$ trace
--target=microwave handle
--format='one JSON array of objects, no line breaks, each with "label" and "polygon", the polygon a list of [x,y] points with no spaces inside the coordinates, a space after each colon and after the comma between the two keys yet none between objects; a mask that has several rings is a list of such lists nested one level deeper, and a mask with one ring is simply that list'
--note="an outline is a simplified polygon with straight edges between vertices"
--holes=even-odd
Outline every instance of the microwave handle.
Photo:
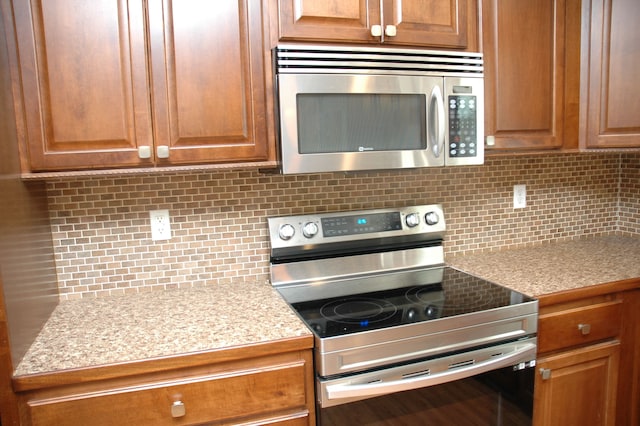
[{"label": "microwave handle", "polygon": [[439,86],[435,85],[432,90],[430,98],[429,113],[429,121],[428,125],[429,131],[429,141],[433,154],[437,159],[440,155],[444,146],[445,132],[445,120],[443,95]]}]

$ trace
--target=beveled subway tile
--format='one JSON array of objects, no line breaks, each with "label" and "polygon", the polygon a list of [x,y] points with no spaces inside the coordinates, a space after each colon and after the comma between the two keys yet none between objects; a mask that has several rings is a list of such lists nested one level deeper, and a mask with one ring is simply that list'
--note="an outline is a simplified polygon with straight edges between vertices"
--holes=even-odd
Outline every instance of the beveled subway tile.
[{"label": "beveled subway tile", "polygon": [[[209,285],[242,277],[267,281],[269,270],[269,248],[266,218],[272,216],[435,203],[443,203],[447,222],[445,254],[466,253],[533,244],[588,235],[612,233],[640,234],[640,154],[587,153],[487,158],[484,165],[413,170],[353,173],[330,173],[290,176],[261,174],[256,171],[189,172],[139,176],[79,178],[51,181],[47,185],[52,231],[61,299],[71,299],[197,285]],[[172,240],[155,242],[151,240],[148,211],[168,208],[171,218]],[[515,184],[527,184],[527,208],[512,209],[512,191]],[[101,272],[95,276],[88,273],[92,267]],[[91,257],[91,263],[82,262],[85,257]]]}]

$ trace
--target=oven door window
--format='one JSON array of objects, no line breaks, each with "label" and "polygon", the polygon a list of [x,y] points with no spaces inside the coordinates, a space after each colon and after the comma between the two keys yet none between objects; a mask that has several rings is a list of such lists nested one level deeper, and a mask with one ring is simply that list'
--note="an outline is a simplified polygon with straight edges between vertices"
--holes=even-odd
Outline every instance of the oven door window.
[{"label": "oven door window", "polygon": [[339,94],[303,93],[297,95],[298,141],[299,153],[304,154],[346,152],[425,150],[427,145],[426,98],[424,94],[363,94],[345,93]]},{"label": "oven door window", "polygon": [[324,426],[422,425],[427,426],[454,425],[458,426],[471,425],[483,425],[520,426],[531,425],[532,419],[534,368],[518,370],[508,367],[468,378],[428,387],[381,396],[326,408],[319,409],[319,425]]}]

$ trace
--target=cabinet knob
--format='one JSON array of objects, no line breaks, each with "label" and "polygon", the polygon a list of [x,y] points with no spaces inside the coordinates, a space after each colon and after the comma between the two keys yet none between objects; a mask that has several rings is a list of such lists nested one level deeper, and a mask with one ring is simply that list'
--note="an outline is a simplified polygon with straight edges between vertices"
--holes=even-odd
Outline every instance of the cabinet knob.
[{"label": "cabinet knob", "polygon": [[169,158],[169,147],[165,145],[161,145],[157,147],[157,151],[156,153],[158,158],[163,159]]},{"label": "cabinet knob", "polygon": [[486,139],[486,145],[489,146],[494,146],[495,144],[495,136],[487,136]]},{"label": "cabinet knob", "polygon": [[142,146],[138,147],[138,154],[140,159],[147,159],[151,158],[151,147],[149,146]]},{"label": "cabinet knob", "polygon": [[171,407],[171,414],[173,418],[176,418],[185,416],[186,412],[186,408],[184,403],[180,400],[176,401],[174,401]]},{"label": "cabinet knob", "polygon": [[391,37],[392,37],[396,36],[397,32],[397,29],[395,25],[387,25],[385,28],[385,35]]},{"label": "cabinet knob", "polygon": [[543,380],[547,380],[551,378],[551,370],[549,369],[544,368],[540,368],[540,373]]},{"label": "cabinet knob", "polygon": [[578,328],[581,332],[582,335],[588,335],[590,332],[591,327],[590,324],[580,324],[579,323]]},{"label": "cabinet knob", "polygon": [[382,26],[380,25],[372,25],[371,28],[371,35],[374,37],[380,37],[382,34]]}]

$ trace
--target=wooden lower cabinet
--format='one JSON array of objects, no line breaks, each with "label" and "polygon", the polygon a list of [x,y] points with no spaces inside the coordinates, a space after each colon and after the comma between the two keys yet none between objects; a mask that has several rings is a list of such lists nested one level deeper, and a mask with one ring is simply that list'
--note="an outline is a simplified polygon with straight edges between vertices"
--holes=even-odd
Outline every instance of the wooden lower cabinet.
[{"label": "wooden lower cabinet", "polygon": [[637,322],[640,311],[640,291],[635,289],[638,283],[631,279],[627,284],[631,291],[606,291],[620,286],[606,284],[568,292],[539,297],[538,347],[537,372],[535,382],[533,424],[537,426],[574,425],[606,426],[611,425],[637,425],[640,400],[640,327]]},{"label": "wooden lower cabinet", "polygon": [[537,365],[539,373],[536,378],[534,402],[534,425],[614,425],[620,344],[616,340],[602,344],[593,345],[560,353],[539,359]]},{"label": "wooden lower cabinet", "polygon": [[21,396],[21,419],[23,425],[155,425],[233,424],[238,425],[272,424],[292,426],[315,425],[313,389],[312,354],[310,350],[253,359],[150,374],[143,377],[115,379],[32,391]]}]

